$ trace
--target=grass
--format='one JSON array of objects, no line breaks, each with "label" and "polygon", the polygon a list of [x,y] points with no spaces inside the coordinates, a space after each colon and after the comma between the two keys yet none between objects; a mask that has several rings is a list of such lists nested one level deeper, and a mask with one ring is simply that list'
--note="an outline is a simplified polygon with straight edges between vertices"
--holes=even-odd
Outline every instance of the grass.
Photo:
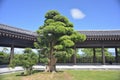
[{"label": "grass", "polygon": [[120,71],[118,70],[119,71],[115,70],[117,71],[111,70],[112,71],[108,70],[68,70],[66,71],[54,73],[50,73],[38,72],[28,76],[20,76],[20,73],[14,73],[10,74],[0,75],[0,80],[120,80]]},{"label": "grass", "polygon": [[74,80],[120,80],[120,71],[116,71],[102,70],[93,70],[89,71],[85,70],[79,71],[71,70],[73,71],[68,71],[74,78]]}]

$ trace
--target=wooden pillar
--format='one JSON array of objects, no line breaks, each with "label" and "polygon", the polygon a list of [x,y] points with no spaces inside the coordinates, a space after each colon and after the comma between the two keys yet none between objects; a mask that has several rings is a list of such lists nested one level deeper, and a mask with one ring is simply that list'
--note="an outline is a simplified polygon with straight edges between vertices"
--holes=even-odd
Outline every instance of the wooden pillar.
[{"label": "wooden pillar", "polygon": [[74,55],[73,53],[74,57],[73,55],[74,60],[74,64],[76,64],[76,46],[74,46]]},{"label": "wooden pillar", "polygon": [[115,60],[117,64],[118,62],[118,51],[116,47],[115,49]]},{"label": "wooden pillar", "polygon": [[101,50],[102,52],[102,64],[105,65],[105,56],[104,51],[104,47],[103,45]]},{"label": "wooden pillar", "polygon": [[12,62],[14,55],[14,45],[12,43],[11,47],[10,56],[10,64]]},{"label": "wooden pillar", "polygon": [[93,50],[93,63],[96,63],[96,52],[94,47]]}]

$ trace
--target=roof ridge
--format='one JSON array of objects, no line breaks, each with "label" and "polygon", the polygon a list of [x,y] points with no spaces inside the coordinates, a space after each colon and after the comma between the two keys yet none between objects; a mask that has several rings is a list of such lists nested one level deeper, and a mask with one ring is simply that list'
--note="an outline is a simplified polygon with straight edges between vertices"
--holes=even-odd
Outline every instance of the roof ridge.
[{"label": "roof ridge", "polygon": [[80,31],[120,31],[120,30],[77,30]]},{"label": "roof ridge", "polygon": [[11,26],[3,24],[0,24],[0,26],[3,26],[1,27],[0,28],[3,29],[4,29],[13,31],[23,33],[31,35],[36,35],[35,32],[32,31],[19,28],[18,28]]},{"label": "roof ridge", "polygon": [[30,32],[34,32],[32,31],[23,29],[11,26],[4,24],[0,24],[0,25],[4,26],[15,29],[26,31]]}]

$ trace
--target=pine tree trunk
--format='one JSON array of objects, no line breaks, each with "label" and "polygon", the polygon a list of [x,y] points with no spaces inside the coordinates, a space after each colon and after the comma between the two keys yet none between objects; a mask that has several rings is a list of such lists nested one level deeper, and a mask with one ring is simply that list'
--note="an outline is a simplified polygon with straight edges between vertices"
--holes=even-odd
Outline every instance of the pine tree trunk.
[{"label": "pine tree trunk", "polygon": [[50,42],[50,49],[49,58],[48,65],[46,67],[45,72],[56,72],[56,64],[57,60],[53,55],[53,49],[54,41],[52,42]]},{"label": "pine tree trunk", "polygon": [[45,73],[46,72],[56,72],[56,64],[57,60],[54,56],[50,59],[49,60],[48,65],[46,65]]}]

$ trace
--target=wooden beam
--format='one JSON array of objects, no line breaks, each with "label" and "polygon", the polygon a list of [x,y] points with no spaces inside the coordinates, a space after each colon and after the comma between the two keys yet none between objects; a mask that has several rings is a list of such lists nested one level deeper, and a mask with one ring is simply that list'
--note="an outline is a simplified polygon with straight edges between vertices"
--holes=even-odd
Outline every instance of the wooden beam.
[{"label": "wooden beam", "polygon": [[117,64],[118,62],[118,51],[116,46],[115,51],[115,60]]},{"label": "wooden beam", "polygon": [[74,45],[74,55],[73,53],[74,57],[73,55],[74,60],[74,64],[76,64],[76,45]]},{"label": "wooden beam", "polygon": [[14,45],[12,43],[11,47],[10,56],[10,64],[12,62],[14,55]]},{"label": "wooden beam", "polygon": [[94,47],[93,50],[93,63],[96,63],[96,51]]},{"label": "wooden beam", "polygon": [[102,50],[101,48],[102,54],[102,64],[105,65],[105,58],[104,49],[104,45],[102,45]]}]

